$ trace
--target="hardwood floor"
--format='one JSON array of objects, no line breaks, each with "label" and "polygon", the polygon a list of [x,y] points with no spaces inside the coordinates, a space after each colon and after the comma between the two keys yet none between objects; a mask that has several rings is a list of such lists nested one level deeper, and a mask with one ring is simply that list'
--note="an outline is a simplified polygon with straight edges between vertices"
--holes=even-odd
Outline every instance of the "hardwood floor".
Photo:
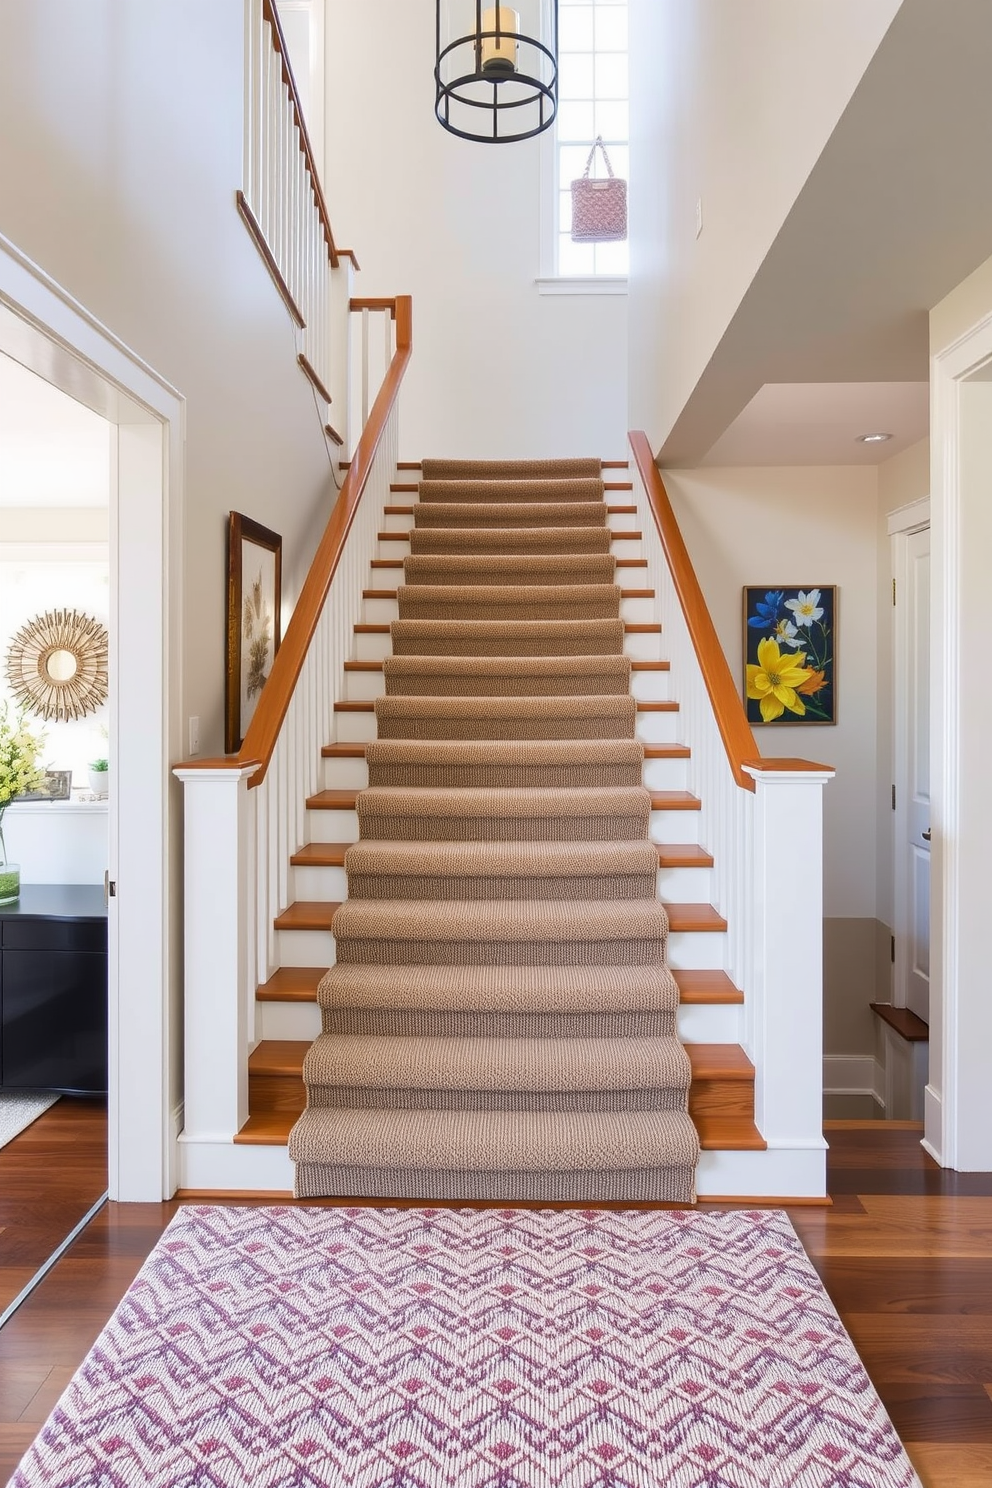
[{"label": "hardwood floor", "polygon": [[[989,1488],[992,1483],[992,1176],[944,1173],[922,1152],[919,1129],[906,1123],[828,1123],[831,1208],[792,1207],[790,1217],[855,1343],[926,1488]],[[177,1206],[172,1204],[107,1206],[0,1334],[0,1481],[4,1483]],[[20,1182],[29,1193],[32,1158],[26,1154]],[[7,1202],[6,1172],[0,1167],[0,1191]],[[73,1162],[63,1165],[67,1183],[75,1180]]]},{"label": "hardwood floor", "polygon": [[0,1314],[107,1188],[107,1121],[105,1100],[63,1097],[0,1152]]}]

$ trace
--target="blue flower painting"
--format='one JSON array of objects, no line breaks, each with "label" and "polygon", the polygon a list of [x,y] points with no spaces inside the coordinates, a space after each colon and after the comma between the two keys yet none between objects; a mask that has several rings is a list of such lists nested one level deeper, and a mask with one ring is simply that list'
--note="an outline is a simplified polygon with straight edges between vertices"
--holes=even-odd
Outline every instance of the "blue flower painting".
[{"label": "blue flower painting", "polygon": [[835,723],[835,630],[836,586],[771,589],[761,586],[745,587],[745,707],[750,723]]}]

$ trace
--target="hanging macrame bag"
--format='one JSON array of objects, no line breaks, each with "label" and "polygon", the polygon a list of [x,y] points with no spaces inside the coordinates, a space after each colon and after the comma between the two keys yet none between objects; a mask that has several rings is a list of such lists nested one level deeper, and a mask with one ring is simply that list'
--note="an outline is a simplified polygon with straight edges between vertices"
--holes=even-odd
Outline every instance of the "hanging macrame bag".
[{"label": "hanging macrame bag", "polygon": [[[589,153],[583,176],[571,182],[572,216],[571,237],[574,242],[598,242],[621,241],[627,239],[627,182],[615,176],[602,137],[598,135]],[[608,174],[607,178],[594,178],[590,175],[597,150],[601,150]]]}]

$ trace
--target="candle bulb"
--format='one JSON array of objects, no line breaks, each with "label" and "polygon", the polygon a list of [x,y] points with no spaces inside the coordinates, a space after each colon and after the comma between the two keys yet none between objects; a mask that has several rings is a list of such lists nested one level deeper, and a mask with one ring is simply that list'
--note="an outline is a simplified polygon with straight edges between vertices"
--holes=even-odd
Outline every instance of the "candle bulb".
[{"label": "candle bulb", "polygon": [[481,71],[492,76],[509,76],[517,71],[518,44],[514,34],[520,31],[519,14],[509,6],[493,6],[482,11],[482,33],[500,31],[499,35],[483,35],[481,39]]}]

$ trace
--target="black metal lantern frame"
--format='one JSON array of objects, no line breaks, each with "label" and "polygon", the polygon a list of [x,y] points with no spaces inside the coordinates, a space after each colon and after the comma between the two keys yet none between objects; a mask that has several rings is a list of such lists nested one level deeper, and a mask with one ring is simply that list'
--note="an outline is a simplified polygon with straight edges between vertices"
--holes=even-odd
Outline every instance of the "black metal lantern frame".
[{"label": "black metal lantern frame", "polygon": [[[475,0],[437,0],[436,64],[435,69],[436,94],[435,113],[443,128],[461,138],[487,143],[505,143],[534,138],[553,124],[558,107],[558,0],[535,0],[539,20],[545,11],[547,36],[530,35],[522,29],[510,29],[502,25],[504,6]],[[452,22],[452,11],[462,11],[462,26],[474,16],[474,30],[462,35],[450,35],[460,27]]]}]

